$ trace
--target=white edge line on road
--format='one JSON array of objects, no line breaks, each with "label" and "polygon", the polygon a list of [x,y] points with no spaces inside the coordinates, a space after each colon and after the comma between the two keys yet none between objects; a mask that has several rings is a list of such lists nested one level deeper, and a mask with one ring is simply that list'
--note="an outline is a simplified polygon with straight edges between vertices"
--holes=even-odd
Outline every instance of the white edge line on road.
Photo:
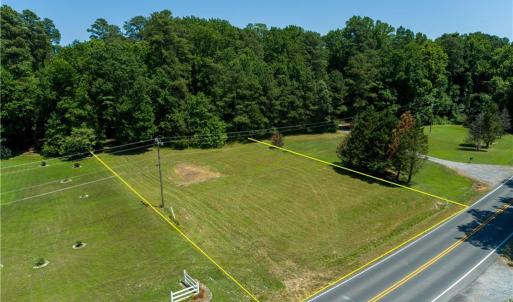
[{"label": "white edge line on road", "polygon": [[513,237],[513,233],[512,233],[486,256],[466,273],[456,281],[449,287],[443,292],[438,296],[432,300],[432,302],[436,301],[439,299],[453,288],[460,282],[464,279],[477,268],[485,261],[491,256],[503,245],[512,237]]},{"label": "white edge line on road", "polygon": [[[342,285],[348,282],[371,269],[380,264],[385,262],[394,256],[400,253],[406,249],[411,247],[424,238],[430,235],[437,230],[454,219],[459,216],[466,211],[462,211],[461,213],[455,216],[451,219],[441,224],[432,230],[413,241],[405,246],[382,259],[368,267],[356,274],[344,280],[319,294],[307,300],[309,301],[313,301],[318,298],[324,295]],[[476,205],[503,186],[511,180],[513,179],[513,175],[504,181],[496,187],[491,191],[486,194],[477,201],[467,208],[468,209]]]},{"label": "white edge line on road", "polygon": [[86,185],[113,178],[115,176],[109,176],[107,177],[88,182],[60,189],[40,194],[27,197],[12,201],[1,204],[1,206],[3,206],[22,201],[47,195],[67,190]]}]

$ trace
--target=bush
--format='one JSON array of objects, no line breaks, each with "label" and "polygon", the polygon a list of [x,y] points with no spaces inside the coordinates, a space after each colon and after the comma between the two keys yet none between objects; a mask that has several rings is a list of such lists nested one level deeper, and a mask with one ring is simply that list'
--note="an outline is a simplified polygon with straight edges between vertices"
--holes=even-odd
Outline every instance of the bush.
[{"label": "bush", "polygon": [[284,138],[282,134],[280,132],[276,131],[275,131],[272,136],[271,140],[271,144],[278,147],[283,147],[284,145]]},{"label": "bush", "polygon": [[219,148],[225,145],[227,140],[226,127],[225,123],[218,118],[214,117],[209,120],[205,124],[204,128],[200,129],[200,132],[194,135],[192,142],[194,146],[202,148]]},{"label": "bush", "polygon": [[80,168],[81,165],[79,164],[81,163],[75,162],[73,165],[74,168]]},{"label": "bush", "polygon": [[2,144],[1,146],[0,144],[0,159],[7,159],[11,157],[12,155],[12,153],[10,149]]},{"label": "bush", "polygon": [[42,167],[45,167],[47,165],[46,161],[42,161],[41,164]]},{"label": "bush", "polygon": [[96,145],[96,136],[94,130],[83,125],[82,127],[73,128],[68,136],[57,134],[50,136],[43,146],[42,150],[42,154],[46,156],[61,156],[66,155],[68,160],[71,160],[83,157],[89,151]]},{"label": "bush", "polygon": [[60,152],[63,155],[68,155],[68,159],[73,159],[83,157],[83,153],[85,153],[91,150],[95,144],[96,138],[94,130],[86,127],[82,127],[80,128],[74,128],[71,132],[70,136],[65,138],[61,145]]}]

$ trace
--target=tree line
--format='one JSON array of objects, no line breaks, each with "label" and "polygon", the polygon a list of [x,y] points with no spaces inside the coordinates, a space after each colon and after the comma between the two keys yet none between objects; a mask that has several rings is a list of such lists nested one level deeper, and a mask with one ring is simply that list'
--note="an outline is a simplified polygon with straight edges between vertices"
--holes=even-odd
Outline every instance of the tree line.
[{"label": "tree line", "polygon": [[282,28],[268,27],[263,24],[250,24],[244,28],[238,28],[223,20],[191,17],[177,18],[167,10],[129,19],[122,28],[98,18],[88,29],[90,40],[59,46],[60,33],[51,20],[40,18],[29,10],[18,12],[4,4],[1,8],[1,50],[2,97],[1,120],[2,153],[10,148],[16,151],[34,147],[49,156],[68,154],[114,142],[121,144],[156,137],[185,136],[197,139],[183,139],[176,143],[180,147],[194,146],[207,148],[222,146],[228,138],[227,133],[293,125],[305,125],[304,132],[334,130],[336,119],[363,113],[371,106],[377,111],[386,110],[397,117],[406,107],[416,119],[416,125],[445,121],[472,124],[486,107],[493,103],[499,111],[513,112],[513,46],[508,39],[482,33],[462,34],[445,34],[435,40],[402,27],[396,29],[386,23],[366,17],[353,16],[343,27],[322,35],[293,25]]}]

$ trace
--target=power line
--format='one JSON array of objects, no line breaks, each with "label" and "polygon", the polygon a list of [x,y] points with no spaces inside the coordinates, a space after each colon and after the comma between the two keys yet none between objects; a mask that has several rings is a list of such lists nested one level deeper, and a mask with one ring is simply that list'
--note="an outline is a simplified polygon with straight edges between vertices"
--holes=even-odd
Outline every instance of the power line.
[{"label": "power line", "polygon": [[[230,134],[234,134],[251,133],[261,131],[268,131],[274,129],[283,129],[295,127],[303,127],[305,128],[311,125],[326,124],[333,123],[333,121],[322,121],[324,122],[319,122],[307,124],[300,124],[288,126],[267,128],[257,129],[251,130],[237,131],[225,132],[230,137],[237,137]],[[50,161],[66,159],[72,157],[84,155],[89,155],[91,152],[81,152],[79,153],[69,154],[57,157],[39,160],[11,166],[5,167],[1,167],[0,170],[8,169],[16,167],[28,165],[36,163],[40,163],[42,161]],[[151,141],[154,141],[154,137],[150,139],[144,140],[109,147],[105,147],[93,150],[94,153],[105,151],[131,145],[139,144]],[[161,139],[189,138],[194,137],[200,138],[203,137],[209,137],[214,135],[192,135],[187,136],[181,136],[165,137]]]},{"label": "power line", "polygon": [[[42,161],[50,161],[66,159],[70,157],[78,156],[88,154],[90,154],[90,152],[82,152],[78,153],[70,154],[52,158],[44,159],[36,161],[29,162],[21,164],[14,165],[6,167],[2,167],[1,170],[32,164],[36,163],[40,163]],[[118,148],[131,145],[143,143],[144,142],[153,141],[153,137],[152,139],[144,140],[136,142],[128,143],[114,146],[110,147],[105,147],[98,149],[97,149],[92,152],[99,152],[116,148]]]}]

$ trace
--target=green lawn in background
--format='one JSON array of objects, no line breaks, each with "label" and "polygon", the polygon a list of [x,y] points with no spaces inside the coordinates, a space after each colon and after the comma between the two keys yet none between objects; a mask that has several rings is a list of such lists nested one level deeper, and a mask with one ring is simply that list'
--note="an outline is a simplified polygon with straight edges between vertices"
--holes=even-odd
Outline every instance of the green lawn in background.
[{"label": "green lawn in background", "polygon": [[429,151],[428,155],[439,158],[449,160],[468,163],[472,156],[472,163],[507,165],[513,165],[513,135],[509,134],[505,135],[488,148],[477,152],[474,147],[467,143],[468,129],[458,125],[434,125],[430,134],[428,126],[425,128],[425,132],[428,136],[429,146]]}]

